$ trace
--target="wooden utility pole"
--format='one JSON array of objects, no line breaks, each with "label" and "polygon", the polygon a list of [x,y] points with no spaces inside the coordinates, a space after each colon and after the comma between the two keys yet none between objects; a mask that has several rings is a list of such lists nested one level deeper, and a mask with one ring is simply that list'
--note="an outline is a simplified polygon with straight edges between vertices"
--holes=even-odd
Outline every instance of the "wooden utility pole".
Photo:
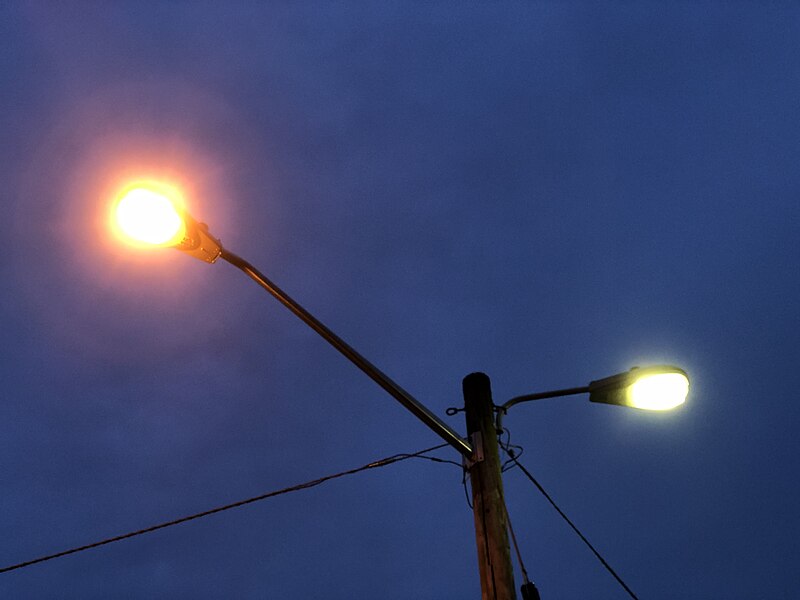
[{"label": "wooden utility pole", "polygon": [[463,379],[463,386],[467,431],[474,449],[476,461],[469,466],[471,483],[478,558],[482,595],[482,600],[516,600],[502,484],[501,467],[489,377],[482,373],[472,373]]}]

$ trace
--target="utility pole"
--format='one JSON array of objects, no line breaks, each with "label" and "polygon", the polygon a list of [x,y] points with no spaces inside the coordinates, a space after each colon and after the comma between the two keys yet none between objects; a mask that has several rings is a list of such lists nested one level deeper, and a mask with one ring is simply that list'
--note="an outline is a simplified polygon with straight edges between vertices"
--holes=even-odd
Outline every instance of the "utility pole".
[{"label": "utility pole", "polygon": [[482,600],[516,600],[513,572],[507,529],[507,519],[503,493],[501,467],[489,377],[482,373],[473,373],[462,379],[467,429],[474,451],[474,462],[470,461],[469,466],[482,596]]}]

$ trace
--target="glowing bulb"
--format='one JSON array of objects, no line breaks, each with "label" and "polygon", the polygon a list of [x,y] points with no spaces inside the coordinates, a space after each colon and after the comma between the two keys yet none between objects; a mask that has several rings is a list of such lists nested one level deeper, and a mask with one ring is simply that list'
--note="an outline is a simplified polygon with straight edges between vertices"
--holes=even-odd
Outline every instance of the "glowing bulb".
[{"label": "glowing bulb", "polygon": [[681,373],[655,373],[657,374],[646,375],[640,378],[631,385],[628,390],[628,405],[637,408],[649,410],[669,410],[683,403],[688,393],[689,383],[687,377]]},{"label": "glowing bulb", "polygon": [[115,208],[115,218],[118,229],[123,235],[136,243],[159,246],[170,246],[179,243],[185,234],[185,226],[179,201],[166,189],[157,189],[153,186],[142,185],[129,188],[118,201]]}]

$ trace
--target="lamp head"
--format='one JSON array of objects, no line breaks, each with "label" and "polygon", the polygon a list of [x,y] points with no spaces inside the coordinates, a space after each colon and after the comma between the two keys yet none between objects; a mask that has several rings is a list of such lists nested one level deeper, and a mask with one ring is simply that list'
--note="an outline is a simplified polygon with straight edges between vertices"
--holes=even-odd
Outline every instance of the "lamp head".
[{"label": "lamp head", "polygon": [[125,188],[114,203],[112,221],[119,236],[132,245],[140,247],[174,247],[206,262],[213,263],[220,256],[222,249],[220,242],[209,234],[207,226],[194,220],[185,209],[181,196],[175,188],[158,183],[147,181],[133,184]]},{"label": "lamp head", "polygon": [[634,367],[629,371],[589,383],[590,401],[594,402],[619,405],[648,410],[664,411],[674,408],[684,403],[689,389],[688,375],[680,368],[668,365],[660,365],[642,368]]}]

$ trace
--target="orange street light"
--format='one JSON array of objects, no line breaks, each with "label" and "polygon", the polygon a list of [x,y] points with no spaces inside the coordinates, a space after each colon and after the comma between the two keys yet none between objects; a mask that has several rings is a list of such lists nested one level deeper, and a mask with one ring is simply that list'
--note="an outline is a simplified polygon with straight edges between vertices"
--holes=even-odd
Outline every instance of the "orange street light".
[{"label": "orange street light", "polygon": [[118,196],[113,204],[112,215],[113,228],[122,239],[131,244],[142,247],[175,247],[209,263],[214,263],[223,251],[218,240],[209,234],[207,224],[195,221],[186,210],[180,194],[175,188],[151,181],[140,181],[126,187]]}]

